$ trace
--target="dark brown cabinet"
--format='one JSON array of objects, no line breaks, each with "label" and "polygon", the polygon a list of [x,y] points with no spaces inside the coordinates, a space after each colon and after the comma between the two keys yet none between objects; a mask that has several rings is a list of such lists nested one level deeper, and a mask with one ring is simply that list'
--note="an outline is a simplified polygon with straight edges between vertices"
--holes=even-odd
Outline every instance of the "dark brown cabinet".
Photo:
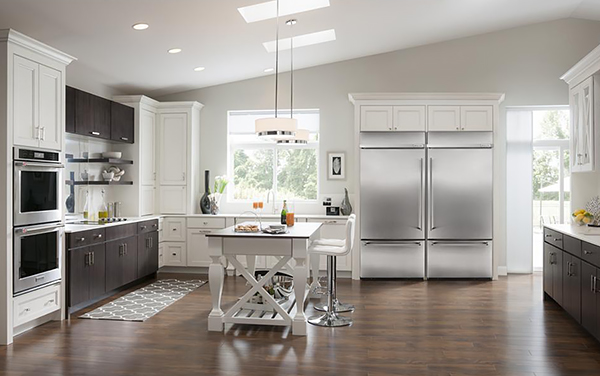
[{"label": "dark brown cabinet", "polygon": [[544,247],[544,292],[559,304],[563,305],[563,251],[545,242]]},{"label": "dark brown cabinet", "polygon": [[563,307],[577,322],[581,323],[581,260],[576,257],[565,252],[563,255]]},{"label": "dark brown cabinet", "polygon": [[111,140],[130,143],[134,143],[134,108],[115,102],[111,102],[111,115],[110,124]]},{"label": "dark brown cabinet", "polygon": [[598,291],[597,280],[600,275],[598,272],[598,268],[586,262],[582,262],[581,277],[581,323],[585,329],[589,331],[593,335],[598,338],[600,335],[600,309],[600,299],[598,296]]},{"label": "dark brown cabinet", "polygon": [[129,107],[92,94],[70,87],[66,87],[66,132],[73,133],[85,136],[130,143],[134,143],[134,109]]},{"label": "dark brown cabinet", "polygon": [[68,249],[67,266],[67,300],[70,313],[105,297],[108,293],[121,288],[139,279],[154,274],[158,269],[158,220],[149,220],[141,222],[122,224],[72,233],[67,234],[66,245]]},{"label": "dark brown cabinet", "polygon": [[92,246],[73,249],[69,251],[69,306],[74,306],[100,296],[106,292],[105,277],[105,244],[100,244]]},{"label": "dark brown cabinet", "polygon": [[143,277],[152,274],[158,270],[158,234],[157,230],[152,232],[146,233],[138,236],[138,277]]},{"label": "dark brown cabinet", "polygon": [[120,287],[129,283],[137,279],[137,237],[129,237],[131,238],[122,239],[106,243],[106,286],[109,291]]}]

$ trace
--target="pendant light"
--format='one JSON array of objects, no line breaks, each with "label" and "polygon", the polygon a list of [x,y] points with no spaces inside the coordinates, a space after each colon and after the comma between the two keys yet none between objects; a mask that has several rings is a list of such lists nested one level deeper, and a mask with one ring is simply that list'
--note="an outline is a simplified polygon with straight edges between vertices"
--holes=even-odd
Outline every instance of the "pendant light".
[{"label": "pendant light", "polygon": [[276,42],[276,50],[275,95],[275,117],[258,119],[255,122],[255,133],[261,138],[265,138],[279,140],[293,139],[297,129],[297,120],[292,118],[282,118],[278,117],[278,110],[279,58],[279,0],[277,0],[277,19]]},{"label": "pendant light", "polygon": [[[289,139],[281,139],[277,140],[277,144],[307,144],[309,137],[309,131],[304,129],[297,129],[293,138]],[[294,35],[293,32],[290,41],[290,57],[291,55],[290,64],[290,117],[293,118],[293,111],[294,89],[294,77],[293,54],[293,49]],[[291,28],[297,23],[297,19],[290,19],[285,23]]]}]

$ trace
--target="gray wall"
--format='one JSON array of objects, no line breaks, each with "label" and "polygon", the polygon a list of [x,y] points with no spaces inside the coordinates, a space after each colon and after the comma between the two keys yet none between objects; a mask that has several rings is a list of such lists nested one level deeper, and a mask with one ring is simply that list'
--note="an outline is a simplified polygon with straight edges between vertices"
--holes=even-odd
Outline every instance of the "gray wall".
[{"label": "gray wall", "polygon": [[[353,107],[348,100],[348,93],[355,92],[495,92],[506,93],[505,106],[540,105],[568,105],[567,85],[558,78],[580,59],[600,43],[600,22],[572,19],[564,19],[435,44],[305,69],[296,72],[295,95],[295,108],[320,108],[321,114],[320,164],[325,166],[327,151],[345,151],[347,156],[347,181],[328,181],[325,169],[320,171],[321,195],[340,194],[346,185],[352,193],[355,174],[353,142]],[[201,117],[201,169],[210,169],[213,175],[227,174],[227,110],[271,109],[273,105],[273,76],[269,76],[169,95],[158,99],[162,101],[171,100],[197,100],[205,105]],[[502,110],[500,136],[496,141],[496,146],[505,149],[505,114]],[[283,75],[282,99],[284,108],[288,106],[287,94],[289,88]],[[505,161],[497,161],[504,177]],[[500,265],[505,265],[505,255],[501,254]],[[495,234],[502,239],[504,234]],[[301,48],[296,53],[303,53]]]}]

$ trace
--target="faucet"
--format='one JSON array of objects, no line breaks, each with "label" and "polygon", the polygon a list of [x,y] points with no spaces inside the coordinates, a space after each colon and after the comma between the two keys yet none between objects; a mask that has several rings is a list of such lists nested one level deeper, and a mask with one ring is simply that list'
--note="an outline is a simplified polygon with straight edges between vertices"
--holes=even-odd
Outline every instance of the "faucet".
[{"label": "faucet", "polygon": [[268,204],[270,203],[269,198],[271,195],[273,200],[272,205],[272,214],[276,214],[275,203],[275,195],[273,191],[274,190],[269,190],[267,194],[266,203]]}]

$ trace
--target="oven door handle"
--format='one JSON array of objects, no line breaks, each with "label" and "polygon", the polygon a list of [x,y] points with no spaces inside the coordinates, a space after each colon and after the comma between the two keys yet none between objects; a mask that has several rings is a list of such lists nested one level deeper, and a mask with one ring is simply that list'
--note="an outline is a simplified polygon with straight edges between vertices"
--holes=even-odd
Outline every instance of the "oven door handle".
[{"label": "oven door handle", "polygon": [[15,161],[15,166],[22,167],[32,167],[53,168],[64,168],[65,166],[64,164],[58,163],[43,163],[29,162],[25,162],[17,161],[16,163]]},{"label": "oven door handle", "polygon": [[27,234],[43,232],[50,232],[47,230],[56,230],[62,228],[64,228],[64,224],[60,224],[60,225],[53,224],[53,225],[31,227],[28,227],[15,229],[15,232],[19,234]]}]

